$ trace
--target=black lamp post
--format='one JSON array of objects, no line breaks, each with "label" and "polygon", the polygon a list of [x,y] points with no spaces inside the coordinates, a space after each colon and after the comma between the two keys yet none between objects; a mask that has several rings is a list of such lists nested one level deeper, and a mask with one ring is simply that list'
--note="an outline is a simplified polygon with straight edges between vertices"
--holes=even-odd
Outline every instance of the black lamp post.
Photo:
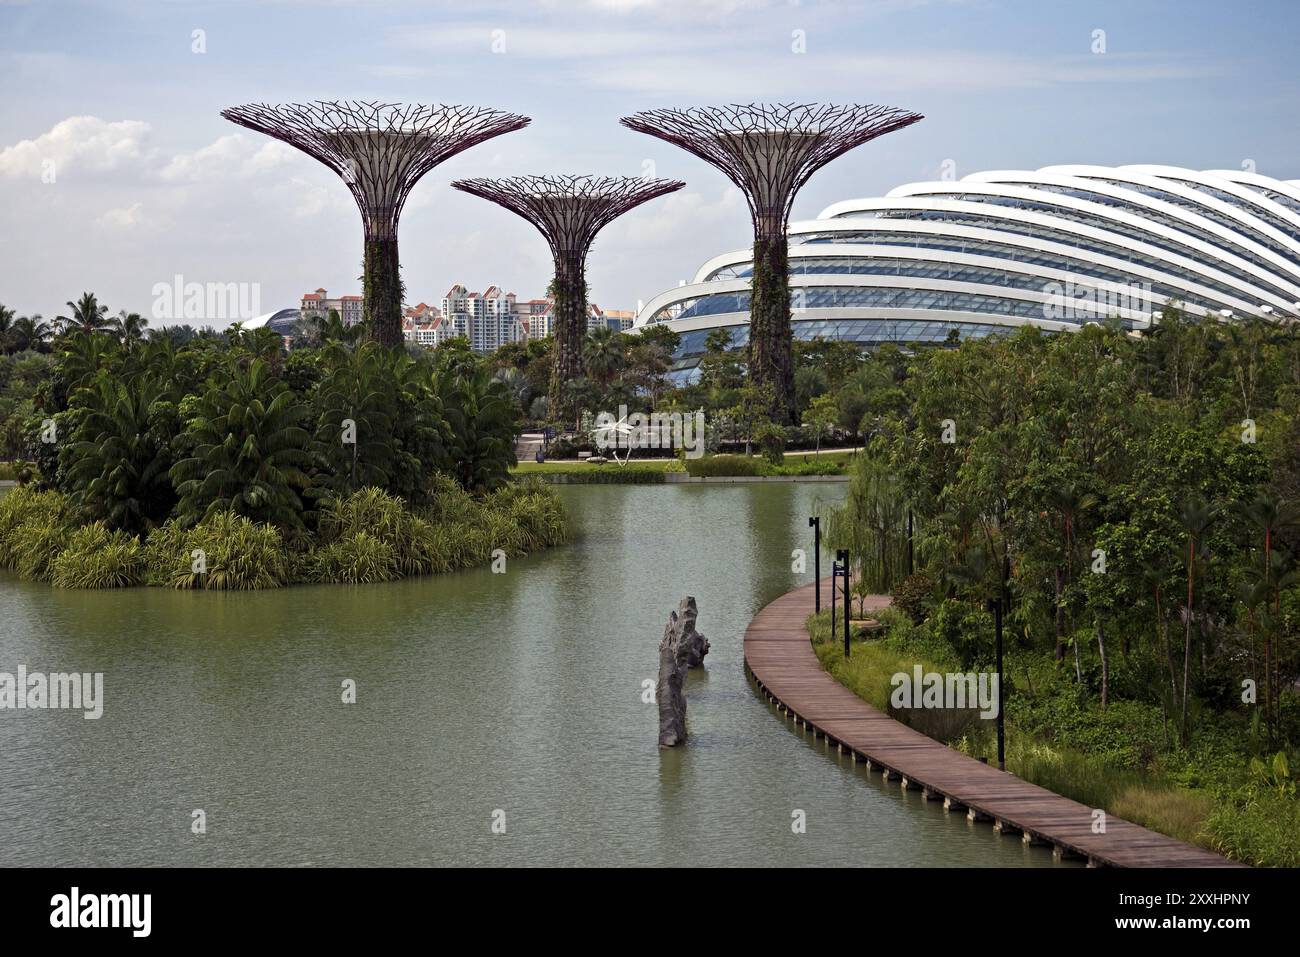
[{"label": "black lamp post", "polygon": [[849,553],[847,549],[838,549],[837,553],[838,563],[842,571],[843,577],[844,617],[844,653],[846,658],[850,656],[850,616],[851,608],[850,585],[850,572]]},{"label": "black lamp post", "polygon": [[809,526],[814,529],[814,550],[815,604],[815,612],[820,614],[820,516],[810,516],[808,520]]},{"label": "black lamp post", "polygon": [[832,566],[831,609],[832,636],[832,641],[836,640],[838,624],[838,618],[836,610],[836,584],[840,570],[840,565],[838,561],[833,561]]},{"label": "black lamp post", "polygon": [[998,764],[999,770],[1005,771],[1005,749],[1003,695],[1003,646],[1002,603],[1000,598],[989,599],[988,606],[994,616],[995,628],[996,656],[997,678],[998,679],[996,728],[997,738]]}]

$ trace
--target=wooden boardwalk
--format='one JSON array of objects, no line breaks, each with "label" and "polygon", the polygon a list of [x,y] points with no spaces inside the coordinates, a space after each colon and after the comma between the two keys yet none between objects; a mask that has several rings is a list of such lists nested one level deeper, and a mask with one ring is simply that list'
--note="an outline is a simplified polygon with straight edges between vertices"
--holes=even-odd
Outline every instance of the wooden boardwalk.
[{"label": "wooden boardwalk", "polygon": [[[1216,855],[1107,814],[1104,833],[1093,833],[1093,809],[955,751],[880,712],[828,675],[814,652],[804,623],[814,608],[814,584],[790,592],[762,609],[749,625],[744,638],[745,668],[763,694],[796,723],[831,743],[904,788],[922,791],[928,800],[943,800],[946,811],[966,813],[972,820],[989,822],[1002,833],[1020,836],[1026,843],[1050,845],[1057,856],[1086,859],[1090,866],[1139,867],[1221,867],[1242,866]],[[829,581],[822,581],[824,609],[829,601]],[[879,595],[876,608],[889,600]]]}]

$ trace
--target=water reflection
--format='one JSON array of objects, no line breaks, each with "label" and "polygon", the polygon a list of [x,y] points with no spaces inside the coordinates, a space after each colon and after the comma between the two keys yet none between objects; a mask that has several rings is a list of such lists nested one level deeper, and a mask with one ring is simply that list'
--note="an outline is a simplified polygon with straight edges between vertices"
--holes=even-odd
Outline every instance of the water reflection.
[{"label": "water reflection", "polygon": [[[760,606],[812,576],[791,572],[791,551],[809,546],[806,519],[814,503],[842,493],[842,486],[770,485],[564,488],[578,534],[574,545],[512,562],[504,576],[486,570],[379,586],[298,588],[238,595],[141,590],[87,594],[0,580],[0,669],[105,671],[105,715],[87,722],[78,713],[0,712],[0,853],[5,864],[695,864],[1051,866],[1051,857],[878,782],[819,742],[791,731],[745,681],[741,664],[742,631]],[[686,593],[699,600],[701,629],[712,642],[705,673],[689,677],[690,746],[672,751],[658,749],[656,708],[641,701],[642,681],[657,676],[657,645],[669,612]],[[190,834],[190,812],[205,809],[209,833]],[[341,682],[350,677],[357,684],[357,704],[341,703]],[[791,811],[807,811],[807,834],[791,834]],[[492,834],[492,812],[505,811],[506,834]]]}]

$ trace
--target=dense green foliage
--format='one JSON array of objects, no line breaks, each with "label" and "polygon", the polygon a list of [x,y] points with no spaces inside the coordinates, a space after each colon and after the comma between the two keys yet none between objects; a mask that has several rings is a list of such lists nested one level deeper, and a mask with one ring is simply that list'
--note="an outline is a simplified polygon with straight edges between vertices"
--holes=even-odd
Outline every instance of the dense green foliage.
[{"label": "dense green foliage", "polygon": [[[512,556],[564,539],[558,501],[532,485],[523,497],[506,499],[492,493],[508,483],[520,413],[509,383],[459,341],[432,353],[384,348],[334,320],[311,329],[314,344],[286,352],[281,337],[270,330],[214,332],[147,330],[138,315],[111,320],[92,294],[84,294],[60,320],[57,335],[40,339],[41,352],[15,352],[12,321],[4,332],[5,354],[0,360],[0,435],[14,475],[33,486],[11,497],[5,534],[0,563],[32,578],[77,587],[107,587],[145,582],[183,587],[260,589],[298,581],[373,581],[482,564],[499,547]],[[344,511],[383,499],[385,515],[402,515],[400,540],[357,521],[344,528]],[[446,501],[454,485],[463,497],[454,513],[434,524],[422,513]],[[203,554],[202,571],[191,565],[194,552]],[[89,554],[66,554],[71,541]]]},{"label": "dense green foliage", "polygon": [[[830,514],[828,546],[851,548],[855,577],[865,590],[892,591],[929,649],[963,670],[989,670],[994,656],[992,620],[985,602],[998,598],[1006,611],[1008,716],[1022,736],[1013,756],[1027,776],[1085,800],[1107,797],[1107,807],[1169,831],[1263,864],[1300,862],[1300,838],[1282,839],[1282,823],[1297,820],[1294,796],[1261,787],[1251,759],[1294,765],[1300,736],[1300,589],[1296,555],[1300,553],[1300,330],[1250,320],[1230,326],[1196,324],[1170,312],[1145,336],[1099,325],[1055,337],[1032,330],[952,348],[867,358],[845,381],[879,379],[858,407],[870,444],[856,461],[846,505]],[[917,577],[906,577],[907,511],[915,513]],[[987,736],[971,735],[962,746],[987,755]]]}]

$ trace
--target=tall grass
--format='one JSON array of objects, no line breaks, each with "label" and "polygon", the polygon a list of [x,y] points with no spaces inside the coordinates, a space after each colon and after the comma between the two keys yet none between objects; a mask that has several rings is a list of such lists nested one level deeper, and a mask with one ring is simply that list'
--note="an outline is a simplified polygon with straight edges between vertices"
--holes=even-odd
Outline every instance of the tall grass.
[{"label": "tall grass", "polygon": [[155,544],[160,530],[155,530],[150,542],[152,559],[158,562],[157,576],[172,587],[180,589],[229,590],[254,590],[280,587],[291,580],[292,562],[279,529],[265,523],[258,523],[229,511],[213,512],[190,530],[180,531],[171,525]]},{"label": "tall grass", "polygon": [[50,564],[51,580],[54,585],[65,588],[99,589],[131,587],[143,583],[146,567],[145,553],[138,539],[121,531],[111,531],[98,523],[82,526],[70,536],[64,549]]},{"label": "tall grass", "polygon": [[497,549],[513,557],[565,542],[569,524],[561,501],[553,490],[536,480],[513,483],[482,497],[473,496],[445,476],[434,475],[429,505],[414,511],[401,499],[377,488],[364,488],[351,495],[326,500],[319,509],[317,536],[290,540],[282,529],[225,511],[214,512],[190,529],[173,520],[153,529],[144,541],[94,525],[78,526],[63,495],[21,487],[0,498],[0,566],[63,587],[100,588],[147,584],[187,589],[244,590],[278,587],[295,582],[381,582],[409,576],[447,572],[487,564]]}]

